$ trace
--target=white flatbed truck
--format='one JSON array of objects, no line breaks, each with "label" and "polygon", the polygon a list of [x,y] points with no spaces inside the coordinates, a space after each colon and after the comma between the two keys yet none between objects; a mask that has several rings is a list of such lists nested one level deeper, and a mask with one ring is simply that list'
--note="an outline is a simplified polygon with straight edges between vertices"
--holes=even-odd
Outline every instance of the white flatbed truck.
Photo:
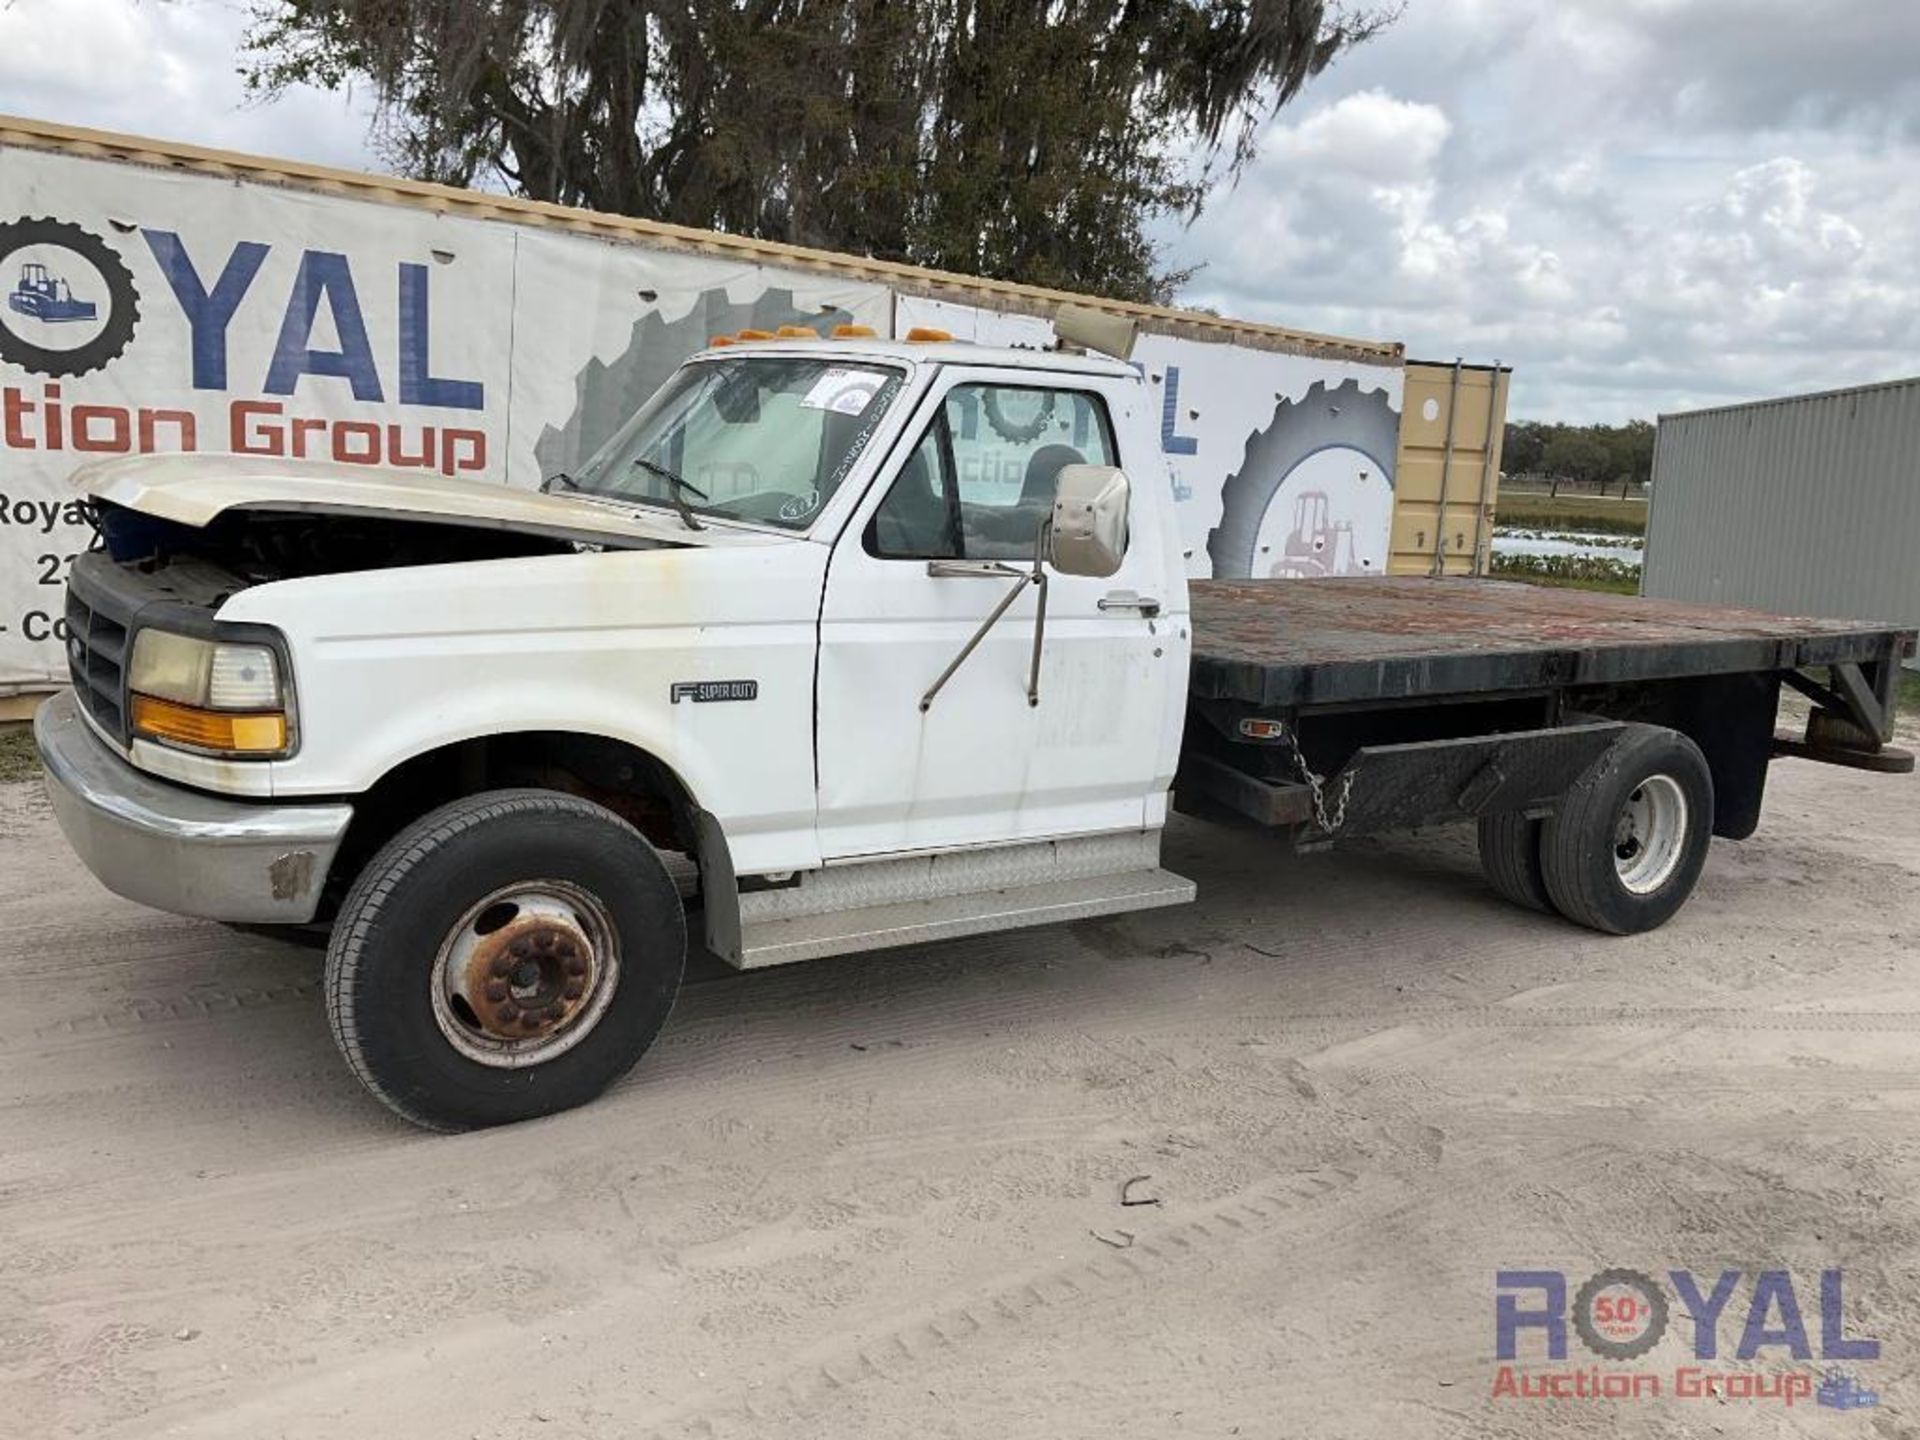
[{"label": "white flatbed truck", "polygon": [[[1144,383],[1132,367],[1100,355],[851,337],[743,337],[695,355],[580,471],[532,490],[247,457],[140,457],[81,472],[100,543],[73,566],[66,618],[73,687],[41,709],[36,728],[58,820],[82,860],[115,892],[169,911],[327,935],[326,1008],[344,1055],[369,1090],[410,1121],[445,1130],[503,1123],[584,1103],[635,1064],[668,1016],[693,938],[744,968],[1183,902],[1196,888],[1158,863],[1169,806],[1318,843],[1379,828],[1476,821],[1488,879],[1508,898],[1601,930],[1632,933],[1668,919],[1694,886],[1710,836],[1751,833],[1769,760],[1781,752],[1884,770],[1913,763],[1889,744],[1897,672],[1912,632],[1462,580],[1188,581]],[[1773,735],[1782,682],[1815,701],[1804,738]]]}]

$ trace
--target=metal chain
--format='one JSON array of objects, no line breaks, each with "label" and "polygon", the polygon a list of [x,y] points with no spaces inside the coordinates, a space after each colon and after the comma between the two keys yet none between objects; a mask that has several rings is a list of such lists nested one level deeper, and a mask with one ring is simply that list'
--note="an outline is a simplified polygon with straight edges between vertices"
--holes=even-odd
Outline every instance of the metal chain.
[{"label": "metal chain", "polygon": [[1283,732],[1283,739],[1297,772],[1310,791],[1314,818],[1320,829],[1328,835],[1334,834],[1343,825],[1355,774],[1350,766],[1341,777],[1330,816],[1325,799],[1325,777],[1315,773],[1308,764],[1293,731],[1289,729]]}]

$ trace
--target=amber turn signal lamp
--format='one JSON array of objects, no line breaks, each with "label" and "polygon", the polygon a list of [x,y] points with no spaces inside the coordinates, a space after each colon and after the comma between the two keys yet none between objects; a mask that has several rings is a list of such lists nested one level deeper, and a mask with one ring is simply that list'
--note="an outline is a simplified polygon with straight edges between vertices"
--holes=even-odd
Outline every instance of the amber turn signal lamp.
[{"label": "amber turn signal lamp", "polygon": [[135,734],[202,750],[232,754],[276,754],[285,750],[287,741],[286,716],[280,712],[227,712],[206,710],[138,694],[132,697],[131,717]]}]

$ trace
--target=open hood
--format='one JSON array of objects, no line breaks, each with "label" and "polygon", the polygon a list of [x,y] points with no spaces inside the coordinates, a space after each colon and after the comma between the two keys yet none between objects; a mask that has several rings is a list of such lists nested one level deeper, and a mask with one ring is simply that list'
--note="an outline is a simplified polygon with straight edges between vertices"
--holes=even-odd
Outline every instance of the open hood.
[{"label": "open hood", "polygon": [[293,461],[270,457],[192,453],[128,457],[85,467],[74,474],[73,483],[89,497],[198,529],[231,511],[358,516],[496,529],[584,543],[641,549],[659,545],[777,544],[777,537],[707,521],[699,532],[688,530],[675,515],[562,494],[542,494],[494,483],[326,462]]}]

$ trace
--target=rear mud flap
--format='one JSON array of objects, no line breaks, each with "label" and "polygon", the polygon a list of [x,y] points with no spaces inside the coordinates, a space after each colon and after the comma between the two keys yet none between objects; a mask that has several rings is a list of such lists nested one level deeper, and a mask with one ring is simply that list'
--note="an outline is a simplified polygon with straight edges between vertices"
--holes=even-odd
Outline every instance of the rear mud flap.
[{"label": "rear mud flap", "polygon": [[[1564,790],[1611,746],[1623,727],[1619,722],[1602,721],[1548,729],[1370,747],[1359,750],[1327,787],[1331,791],[1351,780],[1340,837],[1457,822],[1503,812],[1549,813]],[[1302,840],[1325,839],[1309,824]]]}]

